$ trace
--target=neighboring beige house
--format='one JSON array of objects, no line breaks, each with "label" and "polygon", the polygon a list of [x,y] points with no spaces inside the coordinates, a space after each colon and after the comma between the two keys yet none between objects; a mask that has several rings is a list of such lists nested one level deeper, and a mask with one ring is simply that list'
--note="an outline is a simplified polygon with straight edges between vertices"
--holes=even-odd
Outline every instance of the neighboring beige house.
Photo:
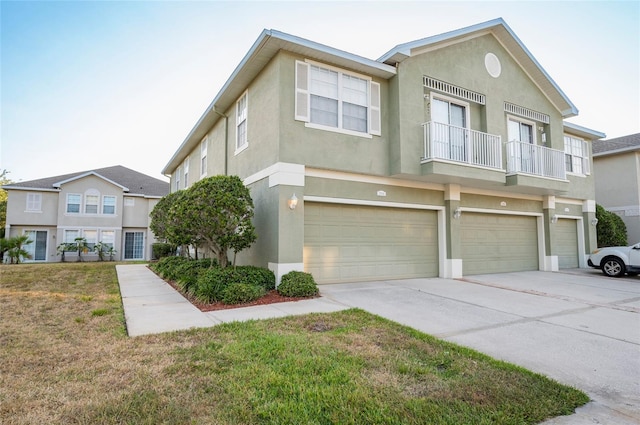
[{"label": "neighboring beige house", "polygon": [[[116,249],[115,260],[149,260],[151,256],[151,244],[156,240],[149,228],[149,214],[159,199],[169,193],[169,183],[151,177],[122,166],[114,166],[81,172],[10,184],[2,187],[8,192],[6,230],[6,237],[27,234],[33,242],[25,248],[32,255],[29,261],[44,262],[56,262],[62,259],[56,248],[64,242],[73,242],[76,237],[84,237],[90,249],[83,257],[86,261],[97,260],[99,256],[91,250],[98,241]],[[65,254],[67,261],[74,261],[78,258],[72,251]]]},{"label": "neighboring beige house", "polygon": [[628,240],[629,245],[640,242],[640,133],[606,140],[600,140],[593,143],[593,159],[595,177],[596,201],[606,209],[619,215],[623,220],[627,228]]},{"label": "neighboring beige house", "polygon": [[320,283],[424,277],[456,277],[484,273],[585,267],[587,254],[596,248],[594,179],[591,173],[591,143],[605,134],[563,121],[578,114],[578,110],[501,18],[400,45],[374,60],[274,30],[264,30],[161,172],[171,176],[172,191],[179,190],[204,177],[218,174],[239,176],[250,189],[255,206],[256,244],[238,255],[238,263],[269,267],[279,277],[291,270],[306,270]]}]

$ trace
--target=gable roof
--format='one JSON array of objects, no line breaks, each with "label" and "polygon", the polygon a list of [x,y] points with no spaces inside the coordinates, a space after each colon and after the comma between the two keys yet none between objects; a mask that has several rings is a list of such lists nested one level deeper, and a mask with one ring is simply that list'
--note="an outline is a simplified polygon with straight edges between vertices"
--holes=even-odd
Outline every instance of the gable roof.
[{"label": "gable roof", "polygon": [[406,43],[398,45],[377,60],[392,66],[412,56],[415,51],[430,48],[436,48],[487,34],[492,34],[531,79],[540,89],[562,114],[565,119],[578,114],[578,110],[554,81],[547,73],[513,31],[501,17],[489,21],[460,29]]},{"label": "gable roof", "polygon": [[92,175],[99,177],[119,187],[126,193],[133,195],[139,195],[151,197],[161,197],[167,195],[170,189],[169,183],[149,176],[130,169],[123,166],[115,166],[79,172],[10,184],[3,186],[3,189],[41,190],[48,191],[57,191],[60,187],[66,183]]},{"label": "gable roof", "polygon": [[593,142],[592,148],[594,157],[610,155],[627,152],[636,151],[640,151],[640,133],[638,133],[607,140],[598,140]]}]

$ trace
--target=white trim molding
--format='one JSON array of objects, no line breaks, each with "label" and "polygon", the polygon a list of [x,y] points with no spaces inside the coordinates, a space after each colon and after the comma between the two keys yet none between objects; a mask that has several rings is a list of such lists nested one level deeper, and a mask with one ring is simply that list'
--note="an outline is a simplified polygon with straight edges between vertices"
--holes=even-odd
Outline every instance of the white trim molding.
[{"label": "white trim molding", "polygon": [[285,185],[303,187],[305,186],[305,166],[300,164],[278,162],[244,179],[245,186],[248,186],[261,180],[267,178],[269,179],[269,187],[273,187],[279,185]]}]

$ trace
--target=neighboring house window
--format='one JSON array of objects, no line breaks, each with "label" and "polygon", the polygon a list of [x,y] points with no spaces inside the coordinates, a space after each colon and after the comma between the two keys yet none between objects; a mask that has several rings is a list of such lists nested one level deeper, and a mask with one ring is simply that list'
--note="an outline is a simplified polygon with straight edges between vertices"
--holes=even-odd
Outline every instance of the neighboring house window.
[{"label": "neighboring house window", "polygon": [[188,177],[189,171],[189,157],[187,157],[184,162],[183,164],[184,176],[184,187],[187,188],[189,183]]},{"label": "neighboring house window", "polygon": [[144,232],[125,232],[124,259],[143,259],[144,251]]},{"label": "neighboring house window", "polygon": [[247,132],[247,123],[248,101],[247,92],[245,92],[237,102],[236,105],[236,154],[248,147]]},{"label": "neighboring house window", "polygon": [[89,252],[92,253],[97,242],[97,234],[98,234],[97,230],[84,230],[83,235],[86,241],[86,246]]},{"label": "neighboring house window", "polygon": [[114,247],[115,239],[115,232],[111,230],[102,230],[101,233],[101,241],[105,247],[112,248]]},{"label": "neighboring house window", "polygon": [[135,206],[135,200],[136,199],[128,197],[130,198],[125,198],[124,202],[124,206],[127,207],[131,207]]},{"label": "neighboring house window", "polygon": [[42,198],[42,194],[29,193],[27,194],[26,207],[26,211],[35,212],[35,211],[40,212],[41,210]]},{"label": "neighboring house window", "polygon": [[534,125],[532,122],[521,120],[512,117],[508,117],[508,137],[509,141],[517,141],[527,143],[534,144],[536,143],[535,138]]},{"label": "neighboring house window", "polygon": [[175,189],[176,191],[180,190],[180,183],[181,171],[182,173],[181,167],[178,167],[176,171],[175,178]]},{"label": "neighboring house window", "polygon": [[98,212],[99,201],[100,197],[99,194],[94,191],[90,191],[85,194],[85,208],[84,210],[85,214],[97,214]]},{"label": "neighboring house window", "polygon": [[80,237],[80,231],[78,230],[65,230],[64,233],[64,242],[67,243],[75,243],[75,239],[79,237]]},{"label": "neighboring house window", "polygon": [[67,194],[67,203],[66,212],[69,213],[80,213],[81,195],[79,194]]},{"label": "neighboring house window", "polygon": [[208,138],[206,137],[201,141],[200,148],[200,173],[201,177],[206,175],[207,173],[207,146]]},{"label": "neighboring house window", "polygon": [[103,206],[102,213],[107,215],[111,215],[115,214],[116,198],[115,196],[104,196],[103,199]]},{"label": "neighboring house window", "polygon": [[296,61],[296,82],[295,119],[307,122],[312,127],[327,129],[335,129],[352,134],[381,134],[380,122],[380,86],[366,77],[357,75],[338,69],[304,62]]},{"label": "neighboring house window", "polygon": [[577,174],[585,175],[589,174],[589,153],[587,142],[581,139],[565,135],[564,138],[565,163],[567,172]]}]

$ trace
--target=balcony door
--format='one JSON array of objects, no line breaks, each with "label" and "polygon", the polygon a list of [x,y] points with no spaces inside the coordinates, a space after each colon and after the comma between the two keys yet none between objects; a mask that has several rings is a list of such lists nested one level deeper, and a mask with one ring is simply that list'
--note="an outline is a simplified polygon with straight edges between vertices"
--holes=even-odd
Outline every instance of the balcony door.
[{"label": "balcony door", "polygon": [[521,142],[516,150],[517,159],[516,160],[519,164],[522,172],[535,174],[536,169],[535,158],[535,140],[534,125],[531,123],[521,121],[510,118],[508,120],[508,135],[509,141],[516,141]]},{"label": "balcony door", "polygon": [[436,98],[434,97],[431,102],[432,108],[431,114],[432,122],[434,122],[434,149],[437,157],[459,161],[466,162],[467,158],[466,140],[467,136],[467,105],[456,103],[447,99]]}]

